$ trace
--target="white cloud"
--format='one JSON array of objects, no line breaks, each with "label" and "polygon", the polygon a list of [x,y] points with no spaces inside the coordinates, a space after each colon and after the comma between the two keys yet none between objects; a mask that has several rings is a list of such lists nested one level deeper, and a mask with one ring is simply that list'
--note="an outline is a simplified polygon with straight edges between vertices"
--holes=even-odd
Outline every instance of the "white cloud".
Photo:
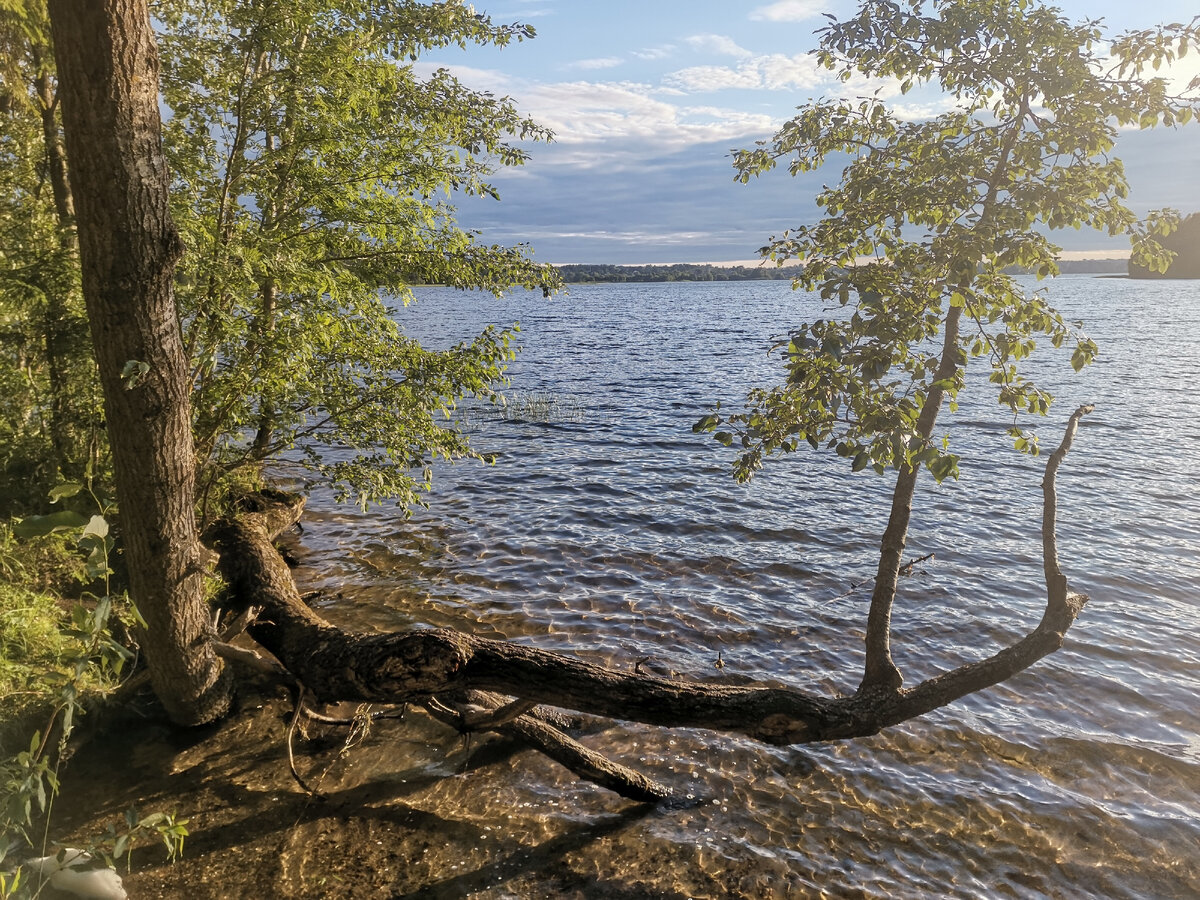
[{"label": "white cloud", "polygon": [[[707,231],[629,231],[597,230],[566,232],[556,229],[540,230],[544,236],[562,239],[578,239],[618,243],[630,245],[644,245],[651,242],[670,244],[690,244],[713,237],[715,233]],[[535,239],[539,236],[538,229],[525,229],[523,233],[527,236]]]},{"label": "white cloud", "polygon": [[420,78],[428,78],[435,70],[446,69],[461,82],[477,90],[498,91],[505,92],[509,90],[513,79],[508,74],[492,69],[485,69],[455,64],[434,63],[419,61],[413,64],[413,70]]},{"label": "white cloud", "polygon": [[619,57],[603,57],[597,58],[579,60],[571,64],[571,68],[590,70],[596,70],[614,68],[623,64],[624,60]]},{"label": "white cloud", "polygon": [[692,49],[740,58],[746,58],[752,56],[751,52],[739,46],[730,37],[710,33],[694,35],[686,38],[685,41]]},{"label": "white cloud", "polygon": [[[447,67],[460,81],[474,89],[512,95],[522,112],[553,131],[558,146],[555,150],[553,163],[569,162],[582,167],[617,166],[644,157],[647,146],[662,151],[682,148],[693,144],[757,136],[774,131],[779,121],[766,114],[709,105],[686,105],[684,92],[633,82],[570,81],[549,83],[523,81],[493,70],[453,65]],[[416,63],[416,67],[424,77],[438,67],[428,63]],[[611,142],[609,147],[599,148],[597,144]]]},{"label": "white cloud", "polygon": [[828,70],[821,67],[814,56],[807,54],[788,56],[776,54],[759,58],[756,62],[761,72],[764,86],[770,90],[780,90],[798,88],[809,89],[814,88],[823,83],[829,78]]},{"label": "white cloud", "polygon": [[944,96],[926,103],[895,103],[889,104],[889,110],[895,118],[902,121],[917,122],[931,119],[960,107],[960,103],[950,96]]},{"label": "white cloud", "polygon": [[643,48],[639,50],[632,51],[632,55],[640,59],[647,60],[654,60],[663,59],[671,56],[677,48],[673,44],[665,44],[652,47]]},{"label": "white cloud", "polygon": [[667,75],[665,80],[668,85],[692,92],[706,92],[727,89],[758,89],[762,87],[761,75],[753,65],[743,65],[737,69],[721,66],[699,66],[686,68]]},{"label": "white cloud", "polygon": [[728,89],[775,90],[811,90],[825,83],[829,75],[810,54],[786,56],[781,53],[750,58],[738,65],[736,69],[722,66],[699,66],[686,68],[667,75],[664,81],[670,87],[696,92],[703,92]]},{"label": "white cloud", "polygon": [[1177,59],[1173,62],[1165,65],[1158,73],[1151,73],[1161,75],[1167,79],[1173,93],[1180,94],[1184,93],[1193,80],[1200,78],[1200,55],[1194,52],[1181,59]]},{"label": "white cloud", "polygon": [[[769,132],[778,124],[770,116],[714,106],[688,106],[665,102],[650,85],[629,82],[599,83],[578,81],[524,86],[515,91],[523,111],[553,130],[559,145],[592,144],[596,142],[632,142],[655,146],[660,150]],[[573,154],[555,154],[557,161],[569,158],[573,164],[592,166],[612,162],[611,158],[603,159],[590,147]],[[622,148],[613,147],[618,156]]]},{"label": "white cloud", "polygon": [[827,0],[778,0],[778,2],[759,7],[752,11],[749,18],[756,21],[789,22],[799,22],[818,16],[827,9]]}]

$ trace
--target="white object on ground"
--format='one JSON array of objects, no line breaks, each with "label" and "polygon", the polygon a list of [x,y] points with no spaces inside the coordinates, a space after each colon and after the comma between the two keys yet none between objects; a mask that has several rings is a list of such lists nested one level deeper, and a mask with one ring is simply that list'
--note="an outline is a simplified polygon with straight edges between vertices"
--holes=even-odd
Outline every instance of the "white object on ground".
[{"label": "white object on ground", "polygon": [[47,880],[51,887],[91,900],[127,900],[127,895],[120,877],[115,870],[107,867],[87,868],[93,861],[93,857],[84,851],[71,848],[65,848],[54,855],[29,860],[24,864],[42,879]]}]

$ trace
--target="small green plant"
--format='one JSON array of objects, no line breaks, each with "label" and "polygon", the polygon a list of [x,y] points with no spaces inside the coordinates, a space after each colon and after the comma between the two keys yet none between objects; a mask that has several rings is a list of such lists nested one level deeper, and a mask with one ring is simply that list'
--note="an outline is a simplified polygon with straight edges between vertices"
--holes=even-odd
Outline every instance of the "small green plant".
[{"label": "small green plant", "polygon": [[89,849],[101,857],[111,868],[117,868],[117,864],[124,856],[126,873],[130,870],[130,855],[139,838],[149,837],[163,844],[171,861],[182,855],[185,840],[188,835],[187,819],[176,818],[174,813],[153,812],[142,817],[135,806],[126,810],[123,822],[124,828],[119,828],[110,823],[104,835]]},{"label": "small green plant", "polygon": [[[144,627],[135,607],[124,597],[111,593],[109,558],[114,548],[107,517],[114,509],[81,484],[70,483],[57,486],[49,495],[53,504],[86,491],[98,512],[89,516],[69,509],[26,518],[0,528],[0,571],[27,584],[52,580],[44,571],[47,561],[55,562],[75,580],[90,586],[68,615],[53,595],[27,586],[0,585],[0,694],[6,709],[21,709],[20,722],[39,722],[17,751],[0,760],[0,786],[6,799],[0,809],[0,863],[49,845],[48,820],[60,787],[59,775],[78,716],[85,712],[84,700],[116,689],[135,655],[113,637],[110,623],[119,610]],[[147,835],[163,843],[171,859],[182,853],[187,821],[159,811],[143,815],[131,807],[120,827],[112,825],[83,851],[113,866],[124,856],[126,863],[136,842]],[[34,896],[39,882],[19,866],[0,875],[0,898]],[[63,558],[68,547],[73,552],[66,563]]]}]

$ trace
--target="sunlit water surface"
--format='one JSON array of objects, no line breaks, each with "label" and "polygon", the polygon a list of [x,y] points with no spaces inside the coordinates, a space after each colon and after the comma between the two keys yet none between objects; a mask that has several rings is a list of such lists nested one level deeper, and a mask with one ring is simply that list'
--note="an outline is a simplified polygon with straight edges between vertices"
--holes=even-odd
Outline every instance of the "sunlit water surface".
[{"label": "sunlit water surface", "polygon": [[[445,847],[429,860],[428,896],[540,896],[1191,897],[1200,896],[1200,490],[1200,282],[1153,283],[1074,276],[1050,284],[1051,298],[1068,317],[1084,319],[1102,355],[1080,376],[1053,350],[1037,369],[1060,399],[1040,429],[1044,446],[1057,444],[1065,418],[1080,403],[1095,402],[1060,475],[1060,556],[1073,588],[1092,597],[1062,650],[1009,682],[870,739],[781,750],[723,734],[620,724],[587,739],[592,746],[675,787],[682,802],[642,813],[530,752],[463,768],[464,746],[452,735],[426,729],[424,740],[359,761],[372,777],[444,773],[404,799],[448,822]],[[409,332],[438,347],[469,338],[488,322],[521,322],[523,351],[511,369],[513,395],[551,394],[550,415],[512,422],[479,407],[466,410],[479,449],[498,453],[497,464],[441,466],[429,507],[408,520],[388,509],[359,514],[318,493],[305,520],[303,586],[341,591],[321,612],[341,624],[367,630],[429,624],[515,640],[628,668],[641,658],[687,677],[772,679],[824,692],[851,691],[859,679],[865,611],[890,479],[849,473],[846,461],[807,451],[773,461],[749,487],[728,477],[731,454],[690,427],[717,400],[737,407],[749,385],[772,383],[779,359],[765,355],[772,336],[821,311],[819,302],[779,282],[576,286],[565,299],[522,293],[502,299],[441,289],[422,290],[419,304],[398,313]],[[907,555],[936,554],[903,582],[894,617],[896,654],[909,682],[989,653],[1035,626],[1044,604],[1039,537],[1041,463],[1013,452],[986,384],[978,383],[943,422],[963,457],[960,483],[921,482]]]}]

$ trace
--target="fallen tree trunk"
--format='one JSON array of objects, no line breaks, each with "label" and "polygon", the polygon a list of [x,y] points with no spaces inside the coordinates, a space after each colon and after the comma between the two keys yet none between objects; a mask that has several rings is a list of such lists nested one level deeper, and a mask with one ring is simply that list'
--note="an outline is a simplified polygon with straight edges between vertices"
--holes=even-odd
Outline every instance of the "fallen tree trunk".
[{"label": "fallen tree trunk", "polygon": [[1069,593],[1056,556],[1054,477],[1072,442],[1080,418],[1092,407],[1082,407],[1071,417],[1063,442],[1049,459],[1043,484],[1043,548],[1049,601],[1039,625],[1024,638],[988,658],[948,671],[909,688],[864,688],[852,695],[831,698],[791,688],[760,685],[731,686],[665,679],[635,671],[618,671],[541,649],[473,636],[449,629],[415,629],[390,633],[353,633],[332,626],[304,604],[288,569],[271,540],[301,517],[303,498],[277,494],[259,495],[244,514],[215,523],[205,533],[205,541],[220,554],[219,568],[229,587],[230,605],[235,614],[256,606],[262,610],[250,623],[247,631],[319,700],[423,705],[437,717],[463,731],[493,730],[522,738],[584,777],[638,800],[663,798],[667,789],[604,759],[537,717],[535,703],[666,727],[694,727],[738,733],[769,744],[782,745],[866,736],[1003,681],[1060,647],[1066,632],[1087,601],[1083,595]]}]

